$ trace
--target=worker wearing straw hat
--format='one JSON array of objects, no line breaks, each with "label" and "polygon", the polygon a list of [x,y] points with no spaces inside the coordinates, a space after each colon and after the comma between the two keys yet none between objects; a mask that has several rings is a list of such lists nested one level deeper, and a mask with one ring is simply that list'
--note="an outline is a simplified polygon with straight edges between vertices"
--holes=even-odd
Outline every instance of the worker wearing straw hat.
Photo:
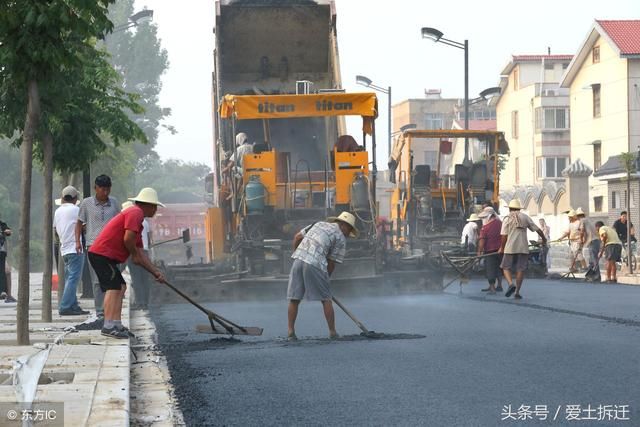
[{"label": "worker wearing straw hat", "polygon": [[567,237],[569,238],[570,248],[570,258],[572,262],[570,269],[572,273],[577,271],[575,264],[579,262],[584,270],[586,270],[587,264],[582,253],[583,245],[582,232],[580,228],[582,224],[575,210],[571,209],[567,213],[569,224],[567,230],[558,238],[561,240]]},{"label": "worker wearing straw hat", "polygon": [[[527,229],[535,232],[539,235],[543,245],[546,245],[547,241],[542,231],[529,216],[521,212],[522,207],[518,199],[512,199],[508,205],[509,213],[502,223],[501,233],[501,247],[499,252],[504,254],[501,264],[505,278],[510,286],[504,296],[509,297],[515,293],[514,299],[521,299],[520,290],[522,286],[524,277],[524,273],[528,265],[528,258],[529,252],[528,248]],[[514,285],[512,272],[516,274]]]},{"label": "worker wearing straw hat", "polygon": [[295,250],[292,256],[294,260],[290,273],[287,292],[288,306],[288,340],[296,340],[295,327],[299,304],[305,294],[309,300],[321,300],[325,317],[329,331],[329,338],[337,337],[330,285],[330,277],[337,263],[343,263],[346,251],[346,236],[358,238],[359,232],[356,226],[356,219],[354,215],[348,212],[342,212],[339,216],[326,218],[327,220],[314,223],[306,227],[295,235],[293,245]]},{"label": "worker wearing straw hat", "polygon": [[462,231],[461,239],[461,243],[467,252],[475,253],[477,245],[478,239],[479,227],[479,223],[481,220],[476,213],[472,213],[467,220],[467,222]]},{"label": "worker wearing straw hat", "polygon": [[600,248],[600,240],[594,224],[590,219],[586,217],[586,214],[580,206],[576,210],[576,214],[580,224],[581,241],[584,248],[588,248],[589,254],[589,269],[585,278],[589,281],[600,281],[600,272],[598,259],[598,255]]},{"label": "worker wearing straw hat", "polygon": [[126,284],[117,265],[126,262],[131,255],[133,262],[148,270],[160,283],[165,281],[163,273],[154,266],[143,251],[142,233],[144,217],[154,217],[158,206],[164,206],[158,199],[157,192],[151,188],[143,188],[136,197],[128,199],[136,204],[119,213],[108,223],[99,234],[89,250],[88,254],[89,260],[97,275],[101,287],[105,294],[104,306],[105,312],[105,318],[104,325],[101,331],[102,335],[114,338],[125,339],[130,336],[128,329],[122,325],[121,320],[122,303],[126,289]]}]

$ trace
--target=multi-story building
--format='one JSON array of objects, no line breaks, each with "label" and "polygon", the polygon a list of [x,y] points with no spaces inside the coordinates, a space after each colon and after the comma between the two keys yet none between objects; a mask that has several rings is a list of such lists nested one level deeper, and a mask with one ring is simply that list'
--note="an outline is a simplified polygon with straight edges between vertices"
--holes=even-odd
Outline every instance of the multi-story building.
[{"label": "multi-story building", "polygon": [[[637,152],[640,143],[640,20],[596,20],[560,82],[561,89],[570,91],[571,131],[571,149],[573,158],[580,158],[596,172],[589,179],[589,192],[588,207],[592,214],[616,218],[620,211],[628,209],[626,198],[626,173],[618,156],[624,152]],[[633,185],[636,189],[631,202],[631,210],[638,205],[637,185]],[[634,222],[640,222],[640,218],[635,211]]]},{"label": "multi-story building", "polygon": [[[425,98],[419,99],[407,99],[392,106],[392,113],[394,128],[396,132],[403,126],[409,124],[415,124],[417,129],[452,129],[454,122],[464,123],[464,100],[457,98],[441,98],[441,90],[425,90]],[[418,139],[413,144],[414,157],[419,164],[428,164],[432,170],[437,170],[439,139]],[[480,120],[495,120],[496,116],[495,108],[486,104],[478,103],[470,106],[469,113],[470,123]],[[462,163],[462,158],[458,159],[448,155],[445,159],[440,159],[441,175],[446,175],[452,167],[451,162]],[[456,141],[452,149],[456,152]]]},{"label": "multi-story building", "polygon": [[562,171],[569,166],[571,158],[570,149],[569,89],[559,87],[559,83],[572,58],[572,55],[552,55],[514,55],[502,71],[500,84],[501,94],[495,99],[498,130],[504,132],[510,148],[510,155],[505,168],[501,174],[501,196],[506,202],[517,196],[531,214],[543,212],[556,214],[569,204],[561,197],[565,192],[565,179],[562,175]]}]

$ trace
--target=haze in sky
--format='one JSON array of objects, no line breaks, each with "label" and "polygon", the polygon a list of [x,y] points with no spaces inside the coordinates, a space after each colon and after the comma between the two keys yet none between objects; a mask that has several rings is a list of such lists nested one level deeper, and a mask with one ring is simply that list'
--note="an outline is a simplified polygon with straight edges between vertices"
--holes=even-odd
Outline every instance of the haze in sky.
[{"label": "haze in sky", "polygon": [[[392,86],[393,104],[409,98],[422,98],[426,89],[442,89],[442,97],[464,97],[464,59],[462,50],[421,38],[420,28],[433,27],[443,32],[445,37],[460,42],[469,39],[469,97],[473,98],[484,89],[498,84],[500,73],[514,54],[546,54],[549,47],[552,54],[574,54],[586,37],[595,19],[639,19],[640,11],[637,0],[613,0],[606,2],[598,0],[566,1],[548,0],[522,1],[498,0],[441,2],[420,0],[336,0],[338,40],[343,86],[348,92],[368,90],[354,82],[357,74],[368,76],[377,86]],[[214,36],[212,30],[215,20],[214,0],[192,0],[179,2],[163,0],[136,0],[136,7],[153,9],[162,45],[168,51],[170,67],[163,79],[163,88],[160,98],[161,106],[172,108],[172,115],[166,122],[175,126],[178,134],[161,131],[156,149],[163,159],[173,158],[213,165],[212,137],[211,74],[213,67]],[[380,112],[376,127],[378,138],[378,169],[386,169],[387,95],[379,93]],[[361,136],[360,119],[348,120],[349,132]]]}]

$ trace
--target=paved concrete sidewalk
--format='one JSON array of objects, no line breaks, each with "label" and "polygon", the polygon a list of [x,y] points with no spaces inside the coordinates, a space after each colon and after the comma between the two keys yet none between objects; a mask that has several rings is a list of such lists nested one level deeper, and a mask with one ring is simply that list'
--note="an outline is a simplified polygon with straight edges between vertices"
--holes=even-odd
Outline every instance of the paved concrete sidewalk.
[{"label": "paved concrete sidewalk", "polygon": [[[65,336],[62,344],[53,346],[41,375],[34,402],[64,402],[64,426],[129,426],[130,394],[130,340],[119,340],[102,336],[99,330],[72,332]],[[89,316],[59,316],[57,310],[57,293],[53,291],[53,323],[41,322],[42,284],[42,274],[31,274],[30,334],[31,346],[16,346],[16,304],[7,304],[0,300],[0,407],[7,409],[6,403],[16,403],[16,397],[11,377],[14,360],[21,356],[34,354],[40,351],[37,343],[51,344],[57,336],[64,334],[64,328],[83,322]],[[129,324],[128,295],[123,306],[123,324]],[[84,309],[93,311],[93,300],[83,299],[79,302]],[[0,425],[10,425],[6,413],[0,413]],[[17,290],[17,276],[14,274],[13,289]]]}]

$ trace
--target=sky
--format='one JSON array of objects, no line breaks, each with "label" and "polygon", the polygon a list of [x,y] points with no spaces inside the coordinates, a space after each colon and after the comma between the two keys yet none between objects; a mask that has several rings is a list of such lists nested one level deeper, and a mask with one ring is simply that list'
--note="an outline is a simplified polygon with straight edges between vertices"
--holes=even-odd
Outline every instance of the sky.
[{"label": "sky", "polygon": [[[423,0],[336,0],[339,51],[343,86],[348,92],[368,90],[354,82],[357,74],[366,76],[379,86],[392,88],[392,104],[411,98],[423,98],[425,89],[441,89],[443,97],[464,98],[464,58],[462,50],[421,38],[420,28],[425,27],[437,28],[449,39],[462,42],[467,38],[469,45],[469,98],[475,98],[481,90],[498,85],[500,72],[507,64],[513,54],[545,54],[550,47],[552,54],[575,54],[590,30],[595,19],[640,19],[640,3],[636,0],[526,1],[500,0],[438,2]],[[163,78],[163,87],[160,97],[161,106],[172,108],[172,116],[165,121],[177,129],[176,135],[161,130],[156,150],[164,160],[170,158],[213,165],[212,139],[211,74],[213,67],[213,52],[214,0],[136,0],[136,7],[153,9],[161,44],[168,52],[170,66]],[[379,93],[380,114],[376,124],[377,135],[387,135],[387,95]],[[387,149],[385,143],[378,143],[378,169],[386,169]],[[347,121],[349,132],[360,136],[360,120],[354,118]]]}]

